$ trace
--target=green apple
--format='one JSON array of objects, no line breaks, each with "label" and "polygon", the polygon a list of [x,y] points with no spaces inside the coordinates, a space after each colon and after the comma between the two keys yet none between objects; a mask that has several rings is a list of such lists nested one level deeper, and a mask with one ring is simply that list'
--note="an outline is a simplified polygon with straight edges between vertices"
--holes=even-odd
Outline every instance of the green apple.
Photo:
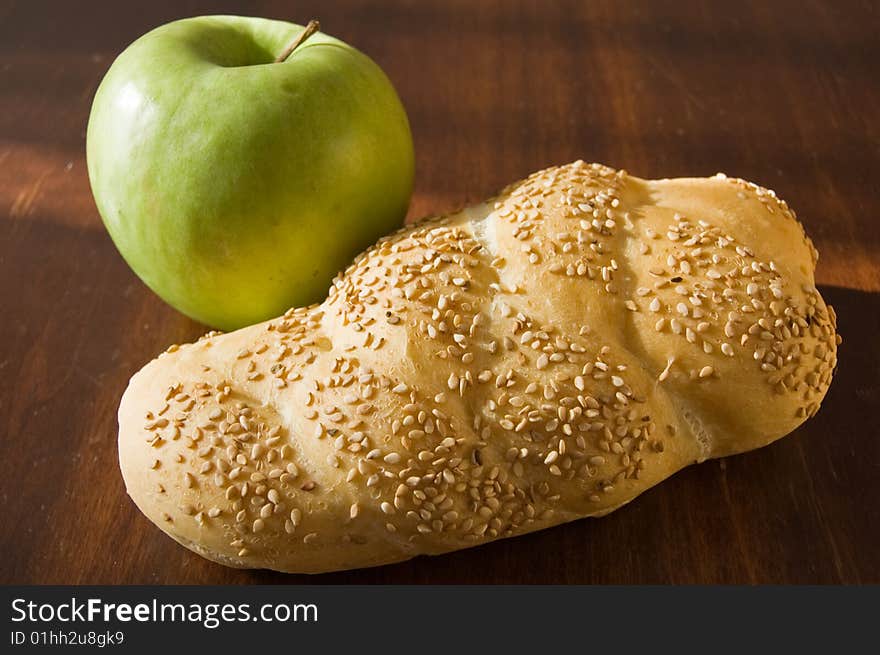
[{"label": "green apple", "polygon": [[278,63],[303,33],[303,26],[265,19],[230,16],[207,16],[176,21],[153,30],[130,45],[111,66],[95,96],[87,131],[87,156],[90,181],[97,207],[117,248],[136,274],[164,300],[190,317],[226,331],[278,315],[290,307],[322,300],[333,276],[361,250],[401,224],[408,206],[414,177],[413,145],[406,113],[390,81],[368,56],[321,31],[310,35]]}]

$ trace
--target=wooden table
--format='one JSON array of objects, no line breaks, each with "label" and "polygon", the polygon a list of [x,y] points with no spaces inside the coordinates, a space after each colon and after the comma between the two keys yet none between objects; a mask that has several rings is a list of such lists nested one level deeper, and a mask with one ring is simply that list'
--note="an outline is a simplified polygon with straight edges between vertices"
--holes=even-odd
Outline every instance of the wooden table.
[{"label": "wooden table", "polygon": [[197,2],[44,3],[0,1],[0,460],[3,468],[0,526],[0,582],[35,583],[795,583],[880,582],[880,338],[880,48],[878,7],[871,2],[573,2],[445,1],[248,3],[212,2],[211,9],[304,21],[318,16],[325,30],[366,51],[388,72],[409,111],[417,149],[417,183],[411,217],[447,210],[477,199],[538,168],[581,158],[620,166],[642,176],[710,175],[719,170],[773,187],[795,207],[821,253],[818,278],[824,297],[837,308],[843,340],[838,374],[820,414],[790,437],[757,452],[688,468],[607,518],[584,521],[462,552],[375,569],[312,577],[229,570],[202,560],[163,536],[127,500],[116,462],[116,407],[129,376],[170,343],[196,339],[205,329],[162,303],[127,268],[104,230],[89,191],[84,153],[86,120],[95,88],[116,54],[141,33],[170,19],[209,12]]}]

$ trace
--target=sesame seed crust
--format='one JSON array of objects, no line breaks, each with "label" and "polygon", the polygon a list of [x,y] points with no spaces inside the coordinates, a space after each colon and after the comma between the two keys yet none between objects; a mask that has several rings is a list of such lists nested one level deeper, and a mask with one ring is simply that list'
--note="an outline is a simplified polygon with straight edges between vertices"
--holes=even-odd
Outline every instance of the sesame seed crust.
[{"label": "sesame seed crust", "polygon": [[416,224],[380,240],[335,279],[324,302],[227,335],[210,333],[194,344],[171,347],[133,378],[120,406],[120,460],[129,493],[144,513],[168,534],[200,554],[230,566],[313,572],[367,566],[453,550],[583,517],[605,515],[689,463],[755,448],[781,437],[817,411],[836,365],[835,316],[813,285],[816,252],[791,210],[770,191],[727,177],[647,181],[604,166],[577,162],[536,173],[483,204]]}]

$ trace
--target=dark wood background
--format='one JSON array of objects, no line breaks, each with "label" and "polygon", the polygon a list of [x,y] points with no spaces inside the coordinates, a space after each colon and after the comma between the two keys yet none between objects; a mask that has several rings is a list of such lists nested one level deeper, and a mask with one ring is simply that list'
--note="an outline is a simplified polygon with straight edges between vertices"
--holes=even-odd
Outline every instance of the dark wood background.
[{"label": "dark wood background", "polygon": [[[880,582],[880,108],[880,16],[875,2],[618,2],[402,1],[203,2],[0,2],[0,498],[0,583],[837,583]],[[820,414],[790,437],[760,451],[687,469],[607,518],[580,522],[454,554],[375,569],[310,577],[230,570],[198,558],[159,533],[127,500],[116,462],[116,405],[130,375],[172,342],[192,341],[205,329],[161,303],[127,268],[102,226],[89,190],[84,153],[86,122],[94,90],[116,54],[144,31],[172,19],[206,13],[247,13],[303,22],[317,16],[326,30],[368,53],[388,72],[408,109],[416,143],[418,172],[411,218],[477,200],[537,168],[581,158],[623,167],[641,176],[710,175],[719,170],[773,187],[795,207],[821,253],[818,278],[824,297],[837,308],[843,340],[838,374]]]}]

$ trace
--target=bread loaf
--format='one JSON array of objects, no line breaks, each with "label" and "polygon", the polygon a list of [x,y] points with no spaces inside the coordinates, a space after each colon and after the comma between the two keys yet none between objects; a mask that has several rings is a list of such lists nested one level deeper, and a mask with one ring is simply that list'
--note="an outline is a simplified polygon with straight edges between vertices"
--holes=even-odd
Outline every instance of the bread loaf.
[{"label": "bread loaf", "polygon": [[132,378],[119,409],[119,457],[128,492],[143,513],[170,536],[204,557],[234,567],[262,567],[291,572],[319,572],[392,563],[422,554],[438,554],[610,512],[688,464],[758,448],[790,432],[817,411],[832,379],[838,342],[834,315],[814,286],[815,249],[786,203],[752,183],[725,177],[646,180],[604,166],[577,162],[536,173],[483,204],[416,224],[378,241],[334,281],[326,301],[229,334],[210,333],[194,344],[171,347]]}]

